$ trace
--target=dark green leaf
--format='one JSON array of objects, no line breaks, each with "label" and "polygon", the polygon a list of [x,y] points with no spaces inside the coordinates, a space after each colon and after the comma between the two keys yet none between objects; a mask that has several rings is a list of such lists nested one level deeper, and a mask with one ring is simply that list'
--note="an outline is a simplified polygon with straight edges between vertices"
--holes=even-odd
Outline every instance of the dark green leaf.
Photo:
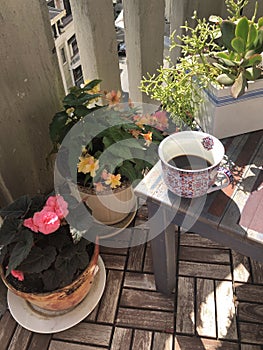
[{"label": "dark green leaf", "polygon": [[245,53],[246,45],[245,47],[245,42],[242,37],[238,37],[234,38],[231,42],[231,44],[234,50],[238,53],[242,55]]},{"label": "dark green leaf", "polygon": [[236,24],[231,21],[227,20],[223,20],[220,26],[222,34],[222,37],[223,43],[227,49],[231,50],[233,49],[231,43],[231,42],[235,36],[235,34]]},{"label": "dark green leaf", "polygon": [[25,260],[19,265],[19,269],[20,269],[25,272],[32,273],[38,273],[49,268],[50,265],[52,264],[56,257],[56,251],[55,247],[51,246],[46,246],[46,247],[42,249],[36,246],[34,246],[30,252]]},{"label": "dark green leaf", "polygon": [[245,70],[245,75],[247,80],[253,81],[257,79],[261,76],[262,72],[262,69],[261,69],[257,67],[250,67]]},{"label": "dark green leaf", "polygon": [[0,245],[7,245],[13,242],[15,242],[19,240],[21,234],[22,233],[18,232],[18,228],[22,221],[14,217],[9,217],[11,216],[7,217],[6,217],[0,229]]},{"label": "dark green leaf", "polygon": [[129,161],[124,161],[123,164],[121,168],[121,172],[131,183],[136,180],[138,178],[136,170],[133,164]]},{"label": "dark green leaf", "polygon": [[44,284],[44,288],[43,291],[53,291],[59,288],[61,283],[61,272],[55,269],[51,269],[44,271],[42,274],[42,279]]},{"label": "dark green leaf", "polygon": [[257,42],[258,36],[257,30],[255,25],[252,21],[249,26],[249,30],[247,42],[247,46],[246,44],[247,50],[248,50],[252,49],[254,46],[255,42]]},{"label": "dark green leaf", "polygon": [[66,129],[68,132],[69,128],[66,125],[69,119],[69,116],[65,113],[67,112],[61,112],[63,113],[58,113],[54,116],[52,121],[49,126],[49,134],[51,139],[53,143],[57,142],[61,143],[63,139],[66,134]]},{"label": "dark green leaf", "polygon": [[240,37],[243,41],[245,48],[246,46],[248,37],[249,29],[249,22],[247,18],[246,17],[242,17],[238,22],[236,27],[235,32],[236,37]]},{"label": "dark green leaf", "polygon": [[86,85],[85,86],[83,89],[84,90],[91,90],[101,82],[103,80],[95,79],[91,81]]},{"label": "dark green leaf", "polygon": [[0,265],[2,265],[4,261],[4,259],[8,251],[7,247],[5,246],[1,247],[0,248]]},{"label": "dark green leaf", "polygon": [[7,275],[12,271],[10,270],[16,269],[23,261],[26,258],[30,252],[32,248],[33,242],[33,234],[30,230],[24,229],[19,234],[21,235],[21,239],[17,242],[12,251],[10,257],[8,264]]},{"label": "dark green leaf", "polygon": [[6,207],[0,210],[0,215],[3,219],[4,218],[7,216],[20,217],[24,214],[25,214],[28,209],[30,203],[30,199],[29,196],[26,195],[19,198]]},{"label": "dark green leaf", "polygon": [[245,67],[246,67],[259,65],[262,61],[262,56],[259,54],[255,54],[249,57],[249,58],[245,60],[244,65],[241,65]]}]

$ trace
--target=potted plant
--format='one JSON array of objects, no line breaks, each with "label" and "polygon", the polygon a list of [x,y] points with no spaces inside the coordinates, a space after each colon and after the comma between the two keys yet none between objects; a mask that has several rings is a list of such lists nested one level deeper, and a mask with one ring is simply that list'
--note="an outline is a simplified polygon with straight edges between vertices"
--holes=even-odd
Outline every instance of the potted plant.
[{"label": "potted plant", "polygon": [[16,200],[7,207],[0,210],[0,215],[3,220],[0,230],[0,270],[3,281],[11,291],[29,302],[33,308],[38,307],[42,309],[54,311],[69,310],[80,303],[86,296],[91,288],[94,277],[98,270],[97,266],[99,250],[98,241],[95,245],[82,237],[77,230],[70,227],[66,220],[68,213],[68,204],[61,195],[38,196],[30,197],[26,195]]},{"label": "potted plant", "polygon": [[[99,80],[94,80],[85,84],[79,88],[74,87],[64,100],[64,110],[55,115],[50,126],[50,135],[54,145],[54,150],[59,150],[58,156],[63,150],[67,154],[67,158],[73,159],[72,153],[75,152],[75,165],[73,162],[73,173],[77,173],[77,184],[81,196],[91,210],[93,217],[100,222],[108,225],[112,225],[122,221],[132,212],[136,211],[136,199],[133,192],[132,185],[143,177],[146,171],[154,165],[158,159],[156,148],[165,136],[169,125],[166,113],[162,111],[156,111],[156,105],[150,108],[140,105],[135,105],[130,101],[126,103],[121,103],[121,93],[116,91],[106,92],[99,92]],[[79,148],[73,151],[71,146],[65,147],[64,139],[71,130],[70,139],[79,143]],[[78,130],[75,135],[73,130]],[[79,124],[72,130],[75,124]]]},{"label": "potted plant", "polygon": [[[141,89],[155,99],[159,100],[163,106],[179,124],[186,124],[190,127],[196,127],[196,122],[207,132],[211,133],[220,138],[263,128],[263,123],[259,108],[262,103],[259,97],[263,95],[262,53],[263,49],[263,17],[256,19],[257,7],[257,2],[254,14],[251,19],[241,15],[242,9],[248,4],[248,0],[224,0],[230,16],[225,20],[217,16],[212,16],[207,20],[198,18],[196,12],[192,15],[197,25],[193,28],[186,23],[183,27],[184,32],[183,36],[172,37],[171,50],[177,47],[181,47],[181,56],[174,67],[168,57],[170,67],[160,67],[157,75],[144,77],[141,84]],[[238,114],[238,120],[232,117]]]}]

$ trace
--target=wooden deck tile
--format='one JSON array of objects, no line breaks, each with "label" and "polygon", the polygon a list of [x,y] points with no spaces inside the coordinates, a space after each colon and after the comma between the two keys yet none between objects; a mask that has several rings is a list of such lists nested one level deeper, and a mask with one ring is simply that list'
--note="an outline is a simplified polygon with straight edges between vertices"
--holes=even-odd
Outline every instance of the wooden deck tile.
[{"label": "wooden deck tile", "polygon": [[[239,302],[238,305],[238,316],[240,321],[251,322],[262,324],[263,324],[263,304]],[[263,300],[258,300],[260,301],[263,303]]]},{"label": "wooden deck tile", "polygon": [[9,343],[10,343],[13,334],[17,325],[15,321],[12,317],[9,311],[6,311],[5,313],[0,320],[0,343],[3,348],[3,349],[7,348]]},{"label": "wooden deck tile", "polygon": [[153,341],[153,345],[152,350],[172,350],[173,346],[173,335],[171,334],[155,332],[154,335]]},{"label": "wooden deck tile", "polygon": [[218,338],[225,339],[237,339],[237,333],[236,318],[234,300],[232,284],[230,281],[216,281],[216,298],[217,316]]},{"label": "wooden deck tile", "polygon": [[126,272],[124,282],[124,287],[128,287],[141,289],[150,290],[156,290],[155,282],[153,274],[146,274],[138,273]]},{"label": "wooden deck tile", "polygon": [[235,294],[237,298],[238,301],[256,302],[260,301],[263,302],[263,290],[262,286],[259,286],[251,284],[241,284],[237,283],[235,286]]},{"label": "wooden deck tile", "polygon": [[195,334],[195,316],[194,293],[195,295],[194,279],[189,277],[179,277],[178,282],[177,302],[176,319],[176,331],[182,333],[191,334]]},{"label": "wooden deck tile", "polygon": [[129,271],[142,271],[143,267],[144,258],[145,246],[144,244],[133,247],[131,247],[129,251],[129,255],[127,269]]},{"label": "wooden deck tile", "polygon": [[227,341],[223,341],[212,339],[199,338],[199,337],[176,336],[175,341],[175,350],[218,350],[216,349],[225,350],[239,350],[239,345],[235,343],[232,343]]},{"label": "wooden deck tile", "polygon": [[105,265],[105,266],[107,269],[111,269],[124,270],[126,260],[126,256],[120,255],[102,254],[101,255],[101,256]]},{"label": "wooden deck tile", "polygon": [[155,292],[145,291],[129,289],[123,289],[120,302],[120,306],[126,307],[141,308],[169,311],[174,312],[174,302],[173,297],[169,297],[164,295],[160,293]]},{"label": "wooden deck tile", "polygon": [[[31,332],[23,328],[22,326],[18,325],[13,335],[12,339],[8,348],[8,350],[15,350],[17,349],[22,350],[26,350],[28,347],[30,340],[31,336]],[[0,346],[1,348],[1,344]]]},{"label": "wooden deck tile", "polygon": [[117,325],[121,325],[125,327],[132,327],[141,329],[154,330],[164,332],[173,332],[173,313],[157,311],[148,310],[144,310],[124,308],[120,307],[117,318]]},{"label": "wooden deck tile", "polygon": [[254,283],[263,284],[263,263],[261,263],[252,259],[250,259],[251,263],[252,271],[253,281]]},{"label": "wooden deck tile", "polygon": [[262,347],[257,345],[247,344],[241,344],[241,350],[262,350]]},{"label": "wooden deck tile", "polygon": [[179,264],[179,275],[190,276],[195,277],[212,278],[226,280],[232,280],[230,266],[224,265],[212,264],[202,263],[188,262],[184,261],[180,261]]},{"label": "wooden deck tile", "polygon": [[146,246],[146,250],[145,254],[143,270],[144,272],[153,273],[153,268],[152,255],[150,242],[148,242]]},{"label": "wooden deck tile", "polygon": [[212,248],[209,249],[200,247],[195,247],[181,246],[180,250],[179,259],[188,261],[197,262],[215,263],[224,264],[230,264],[229,250],[216,249]]},{"label": "wooden deck tile", "polygon": [[262,346],[263,346],[263,325],[261,324],[249,323],[243,322],[239,322],[239,325],[241,337],[241,341],[253,344],[258,344]]},{"label": "wooden deck tile", "polygon": [[107,276],[107,278],[105,290],[103,296],[101,300],[98,314],[97,319],[98,322],[110,323],[114,323],[115,313],[116,313],[119,294],[121,291],[121,285],[123,276],[123,272],[122,271],[118,271],[110,270]]},{"label": "wooden deck tile", "polygon": [[50,345],[48,349],[49,350],[102,350],[103,348],[95,346],[84,345],[71,343],[67,343],[59,341],[51,341]]},{"label": "wooden deck tile", "polygon": [[183,246],[185,245],[194,247],[219,248],[226,249],[228,248],[217,243],[206,238],[200,236],[200,235],[193,233],[182,233],[180,236],[180,245]]},{"label": "wooden deck tile", "polygon": [[215,297],[214,288],[214,281],[205,279],[197,279],[196,290],[196,328],[198,335],[212,337],[217,338],[216,329]]},{"label": "wooden deck tile", "polygon": [[53,335],[53,339],[82,343],[93,345],[108,346],[109,344],[112,330],[112,326],[98,324],[88,323],[83,322],[69,329],[62,332],[56,333]]},{"label": "wooden deck tile", "polygon": [[239,253],[232,251],[233,269],[233,278],[235,282],[245,282],[252,281],[251,269],[250,268],[249,258],[244,256]]},{"label": "wooden deck tile", "polygon": [[113,339],[112,342],[110,350],[130,350],[130,347],[132,339],[132,329],[131,329],[116,327],[114,331]]},{"label": "wooden deck tile", "polygon": [[134,335],[132,347],[133,350],[151,350],[152,332],[140,330],[135,330]]},{"label": "wooden deck tile", "polygon": [[33,333],[32,336],[30,344],[28,348],[28,350],[39,350],[39,349],[43,350],[48,349],[49,344],[51,339],[51,334],[45,334]]}]

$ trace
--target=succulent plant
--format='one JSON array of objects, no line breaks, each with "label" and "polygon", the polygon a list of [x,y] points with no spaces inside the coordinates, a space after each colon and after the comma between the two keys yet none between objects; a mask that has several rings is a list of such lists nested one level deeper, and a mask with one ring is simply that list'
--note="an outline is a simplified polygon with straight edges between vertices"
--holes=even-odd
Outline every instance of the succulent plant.
[{"label": "succulent plant", "polygon": [[225,50],[218,52],[216,52],[214,56],[218,62],[213,64],[223,72],[216,78],[218,82],[224,85],[231,85],[231,93],[234,98],[237,98],[244,93],[248,85],[248,81],[253,81],[259,78],[262,73],[262,69],[260,65],[262,61],[263,41],[263,17],[259,18],[257,22],[255,22],[255,18],[256,10],[252,20],[250,20],[244,16],[235,21],[229,20],[221,20],[219,21],[221,36],[221,41]]}]

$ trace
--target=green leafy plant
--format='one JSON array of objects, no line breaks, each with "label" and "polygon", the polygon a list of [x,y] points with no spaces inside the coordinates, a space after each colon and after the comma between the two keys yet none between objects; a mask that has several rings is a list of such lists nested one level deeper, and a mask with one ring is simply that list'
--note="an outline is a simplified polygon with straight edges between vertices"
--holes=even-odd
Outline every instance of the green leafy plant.
[{"label": "green leafy plant", "polygon": [[192,29],[187,22],[182,26],[183,34],[179,36],[171,35],[171,49],[180,48],[181,54],[175,66],[168,57],[168,66],[161,66],[155,75],[143,77],[140,88],[144,92],[160,102],[162,107],[169,112],[174,120],[179,123],[194,127],[194,117],[202,101],[201,89],[207,89],[211,84],[221,88],[226,85],[232,85],[231,93],[234,98],[238,98],[246,91],[249,80],[254,80],[262,77],[261,54],[263,50],[263,16],[256,21],[257,3],[255,8],[255,12],[251,20],[241,15],[242,9],[248,4],[248,0],[225,0],[229,15],[228,19],[224,20],[218,16],[211,16],[209,20],[198,18],[195,11],[193,17],[196,24]]},{"label": "green leafy plant", "polygon": [[[101,80],[94,80],[78,88],[74,87],[64,99],[64,110],[55,115],[50,125],[50,136],[54,146],[53,150],[57,151],[67,133],[78,122],[83,123],[83,130],[75,137],[82,142],[82,149],[78,149],[78,162],[76,162],[76,173],[78,170],[78,184],[92,190],[102,192],[122,186],[140,179],[144,176],[145,171],[151,168],[158,159],[156,148],[165,136],[169,126],[167,114],[159,110],[149,113],[143,112],[140,106],[135,106],[131,101],[125,104],[121,103],[121,95],[120,91],[100,92],[98,85]],[[73,151],[69,148],[69,159]],[[98,128],[103,131],[97,132]]]},{"label": "green leafy plant", "polygon": [[8,282],[15,286],[16,288],[25,292],[41,292],[52,291],[62,287],[70,283],[87,267],[95,245],[80,236],[76,240],[76,235],[71,233],[77,232],[71,230],[65,218],[68,213],[68,205],[62,196],[36,196],[35,197],[23,196],[19,198],[7,207],[0,210],[0,215],[3,221],[0,231],[0,261]]}]

